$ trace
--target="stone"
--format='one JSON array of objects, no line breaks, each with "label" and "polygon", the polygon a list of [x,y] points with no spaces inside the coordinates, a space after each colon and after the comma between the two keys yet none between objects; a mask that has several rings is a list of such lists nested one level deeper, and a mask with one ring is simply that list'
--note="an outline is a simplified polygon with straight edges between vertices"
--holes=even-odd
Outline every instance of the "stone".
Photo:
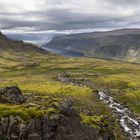
[{"label": "stone", "polygon": [[29,140],[41,140],[41,139],[40,135],[36,133],[31,133],[33,134],[29,134],[28,139]]},{"label": "stone", "polygon": [[95,139],[99,140],[103,140],[104,139],[100,136]]},{"label": "stone", "polygon": [[[105,132],[107,133],[100,133],[100,129],[98,128],[94,128],[85,123],[81,122],[80,116],[78,112],[73,106],[72,101],[68,98],[67,98],[59,105],[62,106],[60,111],[59,114],[55,114],[48,116],[50,115],[45,114],[41,117],[37,118],[34,117],[27,121],[23,120],[18,116],[11,116],[3,118],[1,116],[0,123],[0,134],[3,135],[9,139],[7,140],[102,140],[101,137],[104,140],[112,139],[113,140],[108,131]],[[80,110],[82,110],[88,113],[89,113],[87,109],[85,108],[84,108]],[[105,128],[107,131],[108,127],[109,126],[107,126],[103,128]],[[103,127],[102,124],[101,127]],[[98,139],[95,138],[100,138]]]},{"label": "stone", "polygon": [[62,114],[69,117],[70,116],[78,116],[78,115],[77,111],[71,108],[66,108],[62,110]]},{"label": "stone", "polygon": [[68,100],[61,101],[61,106],[59,107],[63,110],[65,108],[71,108],[72,106],[72,101],[70,99]]},{"label": "stone", "polygon": [[20,89],[16,86],[10,86],[12,87],[8,87],[2,88],[0,90],[0,102],[11,103],[19,104],[20,103],[24,103],[25,102],[25,98]]}]

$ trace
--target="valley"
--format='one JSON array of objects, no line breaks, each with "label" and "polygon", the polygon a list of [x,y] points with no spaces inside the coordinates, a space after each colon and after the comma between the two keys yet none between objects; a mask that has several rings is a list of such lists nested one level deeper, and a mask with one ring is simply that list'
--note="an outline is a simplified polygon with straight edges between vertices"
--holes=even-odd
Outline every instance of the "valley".
[{"label": "valley", "polygon": [[118,60],[122,60],[130,62],[135,62],[139,63],[140,61],[140,46],[139,48],[140,42],[140,30],[138,29],[133,29],[129,28],[131,29],[121,29],[109,31],[104,31],[88,33],[84,33],[65,35],[60,35],[55,37],[48,43],[42,46],[56,49],[63,49],[80,52],[84,54],[85,56],[89,57],[93,57]]},{"label": "valley", "polygon": [[0,0],[0,140],[140,140],[140,0],[48,0]]},{"label": "valley", "polygon": [[[0,114],[1,120],[0,133],[1,131],[0,138],[3,140],[7,137],[11,140],[18,136],[19,133],[24,132],[25,140],[30,137],[39,137],[38,139],[46,137],[51,140],[56,138],[60,139],[68,137],[75,139],[79,134],[79,138],[84,140],[86,136],[90,139],[94,137],[95,140],[101,139],[105,140],[110,139],[120,140],[131,139],[131,135],[125,132],[116,118],[114,118],[112,110],[100,100],[97,91],[101,91],[107,94],[113,98],[115,102],[120,104],[129,109],[139,122],[140,110],[140,106],[139,102],[140,98],[140,64],[129,63],[118,61],[95,58],[79,57],[66,57],[47,52],[40,48],[31,44],[17,41],[12,41],[1,35],[0,46],[0,94]],[[16,90],[12,90],[14,86],[18,87],[26,100],[22,103],[11,101],[11,98],[7,96],[7,87],[9,87],[12,94],[16,94]],[[72,79],[75,84],[70,83],[64,80],[63,82],[59,80],[59,74],[65,75],[73,79],[77,79],[75,83]],[[50,121],[50,125],[46,130],[41,124],[43,115],[48,116],[43,120],[46,122]],[[8,131],[6,128],[8,123],[4,123],[6,119],[10,119],[11,125]],[[78,127],[75,132],[73,128],[74,124],[73,119],[77,120]],[[26,123],[28,127],[34,126],[33,129],[28,129],[24,127],[26,131],[21,130]],[[66,132],[62,131],[56,133],[56,130],[60,130],[59,126],[65,128]],[[76,113],[73,113],[73,116],[67,114],[69,111],[74,112],[78,112],[78,119]],[[68,123],[64,124],[59,122],[59,119],[64,119]],[[20,132],[16,132],[12,131],[16,126],[16,130],[20,130]],[[36,128],[44,128],[44,133]],[[56,118],[55,125],[52,122],[53,118]],[[84,135],[81,135],[82,128],[85,131]],[[15,124],[20,119],[18,127]],[[66,135],[60,136],[61,133],[65,133]],[[133,137],[133,139],[140,139],[137,137]],[[50,134],[45,134],[48,130]]]}]

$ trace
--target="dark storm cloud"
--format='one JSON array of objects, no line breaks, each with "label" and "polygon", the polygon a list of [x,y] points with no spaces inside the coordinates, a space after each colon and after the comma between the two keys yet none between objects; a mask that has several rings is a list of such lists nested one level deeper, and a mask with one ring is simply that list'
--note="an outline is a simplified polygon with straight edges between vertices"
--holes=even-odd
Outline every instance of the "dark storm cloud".
[{"label": "dark storm cloud", "polygon": [[[90,28],[95,29],[102,28],[107,29],[127,27],[132,27],[139,26],[140,18],[139,19],[140,15],[139,13],[140,9],[140,1],[138,0],[82,0],[77,1],[73,0],[40,0],[37,4],[35,0],[24,0],[25,4],[17,0],[7,0],[7,3],[3,2],[0,1],[0,28],[4,30],[14,30],[31,31],[35,31],[58,30],[65,30],[82,29],[86,29]],[[26,1],[27,3],[29,5],[26,5]],[[11,2],[13,1],[14,3]]]}]

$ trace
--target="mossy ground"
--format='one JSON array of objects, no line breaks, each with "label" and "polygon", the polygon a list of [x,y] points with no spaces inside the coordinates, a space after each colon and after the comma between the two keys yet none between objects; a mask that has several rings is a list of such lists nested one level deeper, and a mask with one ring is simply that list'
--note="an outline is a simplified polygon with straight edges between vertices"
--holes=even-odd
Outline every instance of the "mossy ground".
[{"label": "mossy ground", "polygon": [[[73,77],[77,77],[84,78],[90,80],[97,85],[107,88],[111,92],[109,92],[117,101],[122,103],[129,107],[133,111],[139,115],[140,115],[140,64],[125,63],[125,62],[107,60],[92,58],[66,58],[51,54],[45,55],[47,54],[34,53],[30,52],[26,53],[22,52],[18,53],[10,50],[8,51],[0,51],[0,87],[8,86],[13,85],[18,85],[25,94],[34,94],[34,98],[40,98],[39,96],[43,96],[41,98],[45,98],[44,96],[58,95],[67,96],[73,98],[75,107],[86,106],[90,110],[94,112],[97,117],[101,115],[108,115],[112,121],[112,115],[110,110],[100,101],[96,95],[91,89],[87,87],[83,87],[72,85],[62,83],[57,80],[57,76],[59,73],[66,72],[70,73]],[[38,115],[44,113],[44,109],[38,112],[38,108],[32,107],[30,113],[28,108],[22,106],[16,105],[6,105],[0,104],[0,114],[10,115],[6,113],[12,113],[21,114],[25,117],[31,116],[34,114]],[[120,130],[115,121],[112,127],[120,134]],[[93,120],[89,117],[88,120],[90,122]],[[47,104],[47,102],[45,101],[41,103]],[[57,104],[58,100],[54,103]],[[8,112],[9,108],[11,110]]]},{"label": "mossy ground", "polygon": [[58,113],[58,110],[54,109],[56,108],[50,107],[46,109],[42,109],[41,107],[28,107],[20,105],[15,105],[1,104],[0,107],[0,116],[5,117],[12,115],[15,116],[21,116],[22,119],[27,120],[28,120],[35,117],[39,118],[40,117],[45,114],[49,115],[50,114],[54,113]]},{"label": "mossy ground", "polygon": [[100,127],[100,124],[99,124],[101,121],[103,117],[102,115],[100,116],[90,116],[83,113],[81,113],[80,116],[82,120],[82,122],[90,125],[95,128]]}]

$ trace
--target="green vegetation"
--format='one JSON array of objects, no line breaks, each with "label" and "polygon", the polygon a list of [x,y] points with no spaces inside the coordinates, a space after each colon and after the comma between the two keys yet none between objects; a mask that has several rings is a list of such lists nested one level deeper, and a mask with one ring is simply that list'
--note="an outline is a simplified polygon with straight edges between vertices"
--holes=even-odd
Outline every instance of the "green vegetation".
[{"label": "green vegetation", "polygon": [[99,123],[101,123],[103,116],[102,115],[100,116],[91,116],[81,113],[80,116],[82,120],[82,122],[87,124],[90,125],[95,128],[100,126]]},{"label": "green vegetation", "polygon": [[[112,123],[112,127],[116,130],[119,139],[120,130],[118,124],[113,120],[111,112],[99,99],[94,91],[88,87],[79,86],[62,83],[57,80],[57,75],[61,73],[66,72],[70,73],[72,77],[77,78],[82,78],[87,79],[93,82],[93,88],[104,89],[115,98],[118,102],[122,103],[130,108],[134,112],[140,115],[140,64],[125,63],[120,61],[115,61],[99,59],[91,58],[66,58],[59,56],[51,54],[45,55],[47,54],[28,52],[17,52],[9,50],[4,51],[0,51],[0,87],[8,86],[13,85],[18,85],[24,94],[28,96],[28,95],[33,94],[34,104],[38,104],[38,106],[18,105],[0,104],[0,116],[15,115],[21,115],[24,119],[28,119],[31,117],[40,117],[43,113],[50,114],[60,112],[57,108],[60,102],[63,98],[68,97],[72,99],[74,103],[75,108],[79,108],[82,106],[84,106],[94,113],[95,117],[88,116],[85,114],[80,114],[83,122],[96,126],[100,120],[101,116],[107,115]],[[47,106],[47,109],[43,109],[39,106],[43,106]]]},{"label": "green vegetation", "polygon": [[45,114],[50,115],[50,114],[59,113],[57,112],[59,111],[54,108],[50,107],[47,109],[42,109],[39,107],[30,107],[19,105],[9,105],[1,104],[0,107],[0,116],[6,117],[12,115],[16,116],[18,115],[20,116],[25,120],[35,117],[39,118],[40,117]]}]

